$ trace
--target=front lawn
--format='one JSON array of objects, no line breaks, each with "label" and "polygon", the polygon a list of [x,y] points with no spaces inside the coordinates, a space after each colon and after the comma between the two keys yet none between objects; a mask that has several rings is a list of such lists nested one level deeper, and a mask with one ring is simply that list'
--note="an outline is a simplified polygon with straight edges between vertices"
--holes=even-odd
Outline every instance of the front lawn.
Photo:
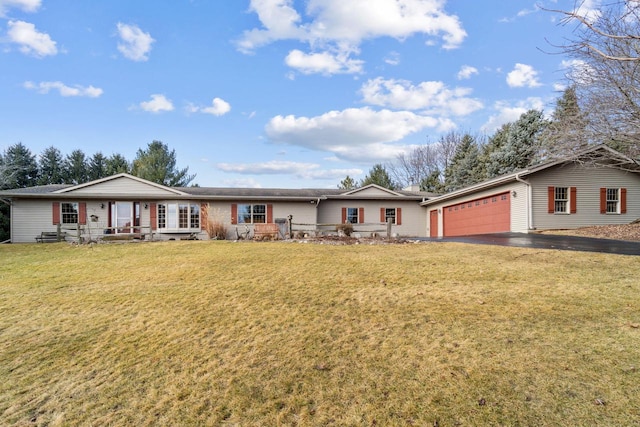
[{"label": "front lawn", "polygon": [[504,425],[541,426],[638,426],[640,410],[640,257],[443,243],[339,246],[295,243],[176,242],[89,245],[47,244],[0,245],[0,425],[83,425],[340,426],[434,426]]}]

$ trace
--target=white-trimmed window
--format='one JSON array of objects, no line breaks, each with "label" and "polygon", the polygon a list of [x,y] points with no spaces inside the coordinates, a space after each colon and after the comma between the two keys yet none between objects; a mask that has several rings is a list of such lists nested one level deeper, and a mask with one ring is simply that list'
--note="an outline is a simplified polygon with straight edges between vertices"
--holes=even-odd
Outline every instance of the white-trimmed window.
[{"label": "white-trimmed window", "polygon": [[355,224],[359,223],[359,217],[358,212],[359,214],[359,209],[357,208],[346,208],[346,222],[350,223]]},{"label": "white-trimmed window", "polygon": [[245,224],[266,223],[267,219],[266,204],[239,204],[237,207],[238,224]]},{"label": "white-trimmed window", "polygon": [[612,213],[616,214],[620,213],[620,188],[606,188],[606,213]]},{"label": "white-trimmed window", "polygon": [[78,224],[79,210],[78,203],[72,202],[64,202],[60,204],[61,208],[61,219],[62,224]]},{"label": "white-trimmed window", "polygon": [[390,220],[392,225],[397,223],[397,214],[396,216],[397,211],[396,208],[385,208],[385,220],[384,222],[388,223]]},{"label": "white-trimmed window", "polygon": [[196,203],[184,202],[165,202],[157,204],[157,215],[158,229],[162,231],[175,231],[200,230],[200,205]]},{"label": "white-trimmed window", "polygon": [[555,213],[568,213],[569,203],[569,187],[555,187],[554,205]]}]

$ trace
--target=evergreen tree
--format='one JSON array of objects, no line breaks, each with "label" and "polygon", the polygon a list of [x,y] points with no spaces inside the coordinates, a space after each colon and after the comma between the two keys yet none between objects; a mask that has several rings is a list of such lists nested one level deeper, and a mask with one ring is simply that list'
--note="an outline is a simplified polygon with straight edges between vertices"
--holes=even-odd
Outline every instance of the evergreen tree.
[{"label": "evergreen tree", "polygon": [[543,117],[542,112],[537,110],[531,110],[521,115],[517,121],[510,125],[506,140],[499,150],[494,151],[490,154],[487,169],[493,176],[506,174],[516,170],[525,168],[530,165],[540,161],[541,145],[541,136],[547,125],[547,121]]},{"label": "evergreen tree", "polygon": [[501,126],[488,140],[487,144],[483,148],[480,158],[480,164],[482,177],[485,179],[489,179],[498,175],[500,170],[508,168],[508,164],[504,163],[504,159],[497,154],[503,149],[507,142],[510,131],[513,124],[511,123],[506,123]]},{"label": "evergreen tree", "polygon": [[479,158],[480,154],[479,149],[475,140],[471,135],[465,134],[462,139],[461,143],[457,147],[454,155],[449,165],[445,171],[445,182],[444,189],[447,193],[476,183],[481,180],[481,169],[479,165]]},{"label": "evergreen tree", "polygon": [[52,146],[50,146],[43,151],[39,159],[39,174],[38,183],[39,185],[58,184],[63,184],[65,174],[63,157],[59,149]]},{"label": "evergreen tree", "polygon": [[422,191],[436,193],[440,193],[444,192],[444,185],[441,179],[441,173],[439,169],[435,169],[426,177],[420,182],[420,190]]},{"label": "evergreen tree", "polygon": [[109,176],[121,173],[131,173],[131,167],[129,163],[123,155],[115,153],[105,160],[105,170],[106,176]]},{"label": "evergreen tree", "polygon": [[37,185],[38,169],[35,155],[20,142],[11,146],[7,149],[2,157],[2,166],[0,180],[0,188],[4,189],[23,188]]},{"label": "evergreen tree", "polygon": [[589,144],[588,125],[588,121],[586,116],[580,108],[576,91],[575,86],[569,86],[563,93],[561,97],[556,100],[556,106],[549,123],[542,136],[542,146],[544,159],[549,159],[565,157],[569,156],[579,150],[584,148]]},{"label": "evergreen tree", "polygon": [[338,189],[348,190],[352,190],[356,188],[356,184],[355,180],[348,175],[340,182],[339,186],[338,184]]},{"label": "evergreen tree", "polygon": [[188,167],[181,169],[176,169],[176,157],[175,150],[170,151],[167,145],[159,141],[154,141],[149,144],[146,150],[139,149],[133,162],[132,173],[134,175],[152,182],[168,186],[181,187],[186,187],[195,177],[195,175],[188,175]]},{"label": "evergreen tree", "polygon": [[84,152],[79,149],[76,149],[65,158],[65,182],[72,184],[79,184],[87,182],[89,178],[87,161]]},{"label": "evergreen tree", "polygon": [[97,152],[89,159],[88,166],[88,180],[94,180],[99,179],[108,176],[107,171],[107,159],[101,152]]},{"label": "evergreen tree", "polygon": [[375,164],[369,172],[369,173],[360,183],[360,187],[365,186],[371,184],[375,184],[382,187],[392,190],[396,190],[397,187],[386,170],[382,164]]}]

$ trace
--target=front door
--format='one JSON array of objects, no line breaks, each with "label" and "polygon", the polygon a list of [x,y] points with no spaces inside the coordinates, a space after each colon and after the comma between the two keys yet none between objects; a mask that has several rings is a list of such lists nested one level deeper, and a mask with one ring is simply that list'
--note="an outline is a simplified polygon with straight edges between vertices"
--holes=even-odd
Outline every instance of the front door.
[{"label": "front door", "polygon": [[140,206],[139,202],[113,202],[111,205],[111,222],[109,226],[114,228],[114,233],[128,233],[139,232],[139,230],[133,228],[133,226],[140,226]]},{"label": "front door", "polygon": [[438,213],[436,209],[430,211],[430,237],[435,238],[439,237],[438,236]]}]

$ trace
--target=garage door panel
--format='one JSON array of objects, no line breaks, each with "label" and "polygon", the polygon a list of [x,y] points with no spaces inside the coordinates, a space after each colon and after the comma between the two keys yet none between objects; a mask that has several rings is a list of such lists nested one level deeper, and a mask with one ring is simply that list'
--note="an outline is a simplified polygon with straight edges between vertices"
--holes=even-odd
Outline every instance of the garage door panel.
[{"label": "garage door panel", "polygon": [[474,200],[445,207],[443,215],[444,236],[455,236],[501,232],[506,232],[510,231],[510,194],[506,192]]}]

